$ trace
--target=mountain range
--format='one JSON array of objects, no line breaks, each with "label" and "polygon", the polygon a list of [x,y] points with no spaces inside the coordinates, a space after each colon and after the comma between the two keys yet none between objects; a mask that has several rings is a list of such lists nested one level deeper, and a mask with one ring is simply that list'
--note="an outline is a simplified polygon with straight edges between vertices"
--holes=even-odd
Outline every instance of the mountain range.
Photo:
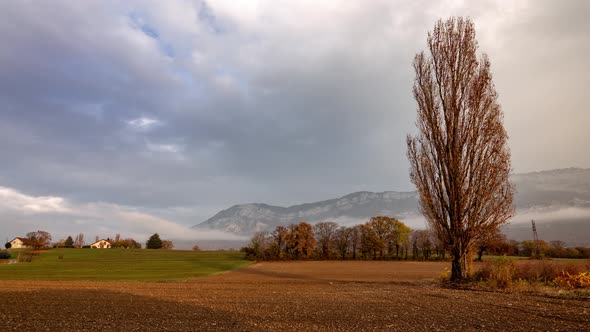
[{"label": "mountain range", "polygon": [[[529,239],[531,235],[530,219],[536,220],[540,238],[547,240],[562,240],[571,245],[590,245],[590,169],[570,168],[521,174],[514,174],[511,179],[516,189],[515,201],[516,215],[504,229],[508,237],[517,240]],[[287,207],[274,206],[261,203],[235,205],[218,213],[209,219],[193,227],[221,230],[235,234],[248,235],[258,231],[273,230],[276,226],[305,221],[315,223],[322,221],[335,221],[343,225],[352,225],[366,222],[371,216],[382,215],[393,216],[415,229],[426,228],[425,222],[419,211],[417,192],[399,192],[389,191],[376,193],[363,191],[349,194],[339,198]]]}]

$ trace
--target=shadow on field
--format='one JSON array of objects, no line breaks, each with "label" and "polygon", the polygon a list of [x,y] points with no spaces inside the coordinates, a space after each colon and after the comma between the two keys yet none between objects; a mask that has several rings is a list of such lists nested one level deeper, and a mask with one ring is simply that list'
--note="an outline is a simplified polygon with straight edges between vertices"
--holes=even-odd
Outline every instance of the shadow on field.
[{"label": "shadow on field", "polygon": [[219,330],[247,331],[254,329],[247,325],[235,314],[194,305],[160,300],[155,298],[101,290],[40,290],[21,292],[1,292],[2,308],[0,312],[0,331],[95,331],[101,329],[113,331],[196,331]]},{"label": "shadow on field", "polygon": [[296,274],[283,272],[271,271],[253,268],[244,268],[239,270],[235,273],[241,273],[260,276],[269,277],[269,278],[290,279],[304,280],[315,281],[337,282],[339,280],[334,280],[316,277],[311,276],[302,274]]},{"label": "shadow on field", "polygon": [[249,275],[259,277],[265,277],[273,279],[285,279],[305,281],[318,281],[324,283],[331,283],[348,284],[352,283],[359,284],[364,284],[385,285],[414,286],[433,283],[430,280],[426,282],[420,280],[412,281],[390,280],[355,280],[331,278],[326,278],[316,277],[305,274],[298,274],[283,272],[263,270],[264,269],[244,268],[236,271],[235,273]]}]

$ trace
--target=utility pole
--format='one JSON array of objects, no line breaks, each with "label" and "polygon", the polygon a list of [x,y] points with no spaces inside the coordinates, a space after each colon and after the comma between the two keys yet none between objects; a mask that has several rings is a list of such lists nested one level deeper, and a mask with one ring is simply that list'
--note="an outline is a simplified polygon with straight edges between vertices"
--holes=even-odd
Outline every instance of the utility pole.
[{"label": "utility pole", "polygon": [[532,257],[537,258],[539,254],[538,251],[539,240],[537,231],[536,227],[535,222],[534,220],[531,220],[533,233],[533,248]]}]

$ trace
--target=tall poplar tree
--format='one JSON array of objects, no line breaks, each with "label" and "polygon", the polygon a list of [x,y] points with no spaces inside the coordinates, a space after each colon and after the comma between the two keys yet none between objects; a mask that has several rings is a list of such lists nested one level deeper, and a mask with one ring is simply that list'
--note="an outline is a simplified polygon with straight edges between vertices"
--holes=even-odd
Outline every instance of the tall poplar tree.
[{"label": "tall poplar tree", "polygon": [[512,200],[514,189],[509,180],[510,169],[510,154],[507,144],[507,134],[503,126],[503,116],[492,79],[489,58],[484,54],[478,57],[474,26],[472,20],[460,18],[451,18],[446,21],[439,20],[427,39],[429,55],[423,52],[416,55],[414,62],[415,77],[413,92],[417,105],[417,136],[408,135],[407,141],[411,180],[416,186],[419,195],[421,211],[437,236],[451,252],[452,258],[451,280],[455,281],[467,278],[470,273],[470,260],[476,242],[509,220],[513,213]]}]

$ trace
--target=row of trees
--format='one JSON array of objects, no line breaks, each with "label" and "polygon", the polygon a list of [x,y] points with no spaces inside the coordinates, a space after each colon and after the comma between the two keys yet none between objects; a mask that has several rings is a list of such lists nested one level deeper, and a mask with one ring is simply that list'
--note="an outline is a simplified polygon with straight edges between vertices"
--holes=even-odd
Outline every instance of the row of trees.
[{"label": "row of trees", "polygon": [[[434,260],[445,260],[449,258],[449,250],[432,230],[412,230],[397,219],[385,216],[376,216],[366,223],[349,227],[341,226],[334,222],[321,222],[313,226],[305,222],[284,226],[279,226],[271,232],[259,232],[254,235],[248,246],[242,249],[248,259],[264,260],[333,259],[365,259],[380,260],[391,259]],[[495,230],[475,243],[477,258],[474,254],[469,259],[481,260],[483,255],[500,255],[534,257],[573,258],[590,258],[590,248],[580,247],[568,248],[563,241],[522,241],[508,240],[505,235]]]},{"label": "row of trees", "polygon": [[301,259],[315,258],[320,259],[386,259],[407,257],[412,230],[397,219],[385,216],[377,216],[370,219],[367,223],[350,227],[340,226],[334,222],[321,222],[313,226],[308,223],[304,222],[287,226],[278,226],[273,232],[259,232],[254,235],[249,245],[242,250],[246,252],[246,258],[264,260]]},{"label": "row of trees", "polygon": [[481,260],[481,254],[518,256],[537,258],[542,258],[546,257],[551,258],[590,258],[590,248],[581,246],[573,247],[567,247],[564,241],[556,240],[548,242],[542,240],[533,241],[531,240],[525,240],[520,242],[513,240],[508,240],[502,235],[487,243],[479,246],[478,256]]}]

